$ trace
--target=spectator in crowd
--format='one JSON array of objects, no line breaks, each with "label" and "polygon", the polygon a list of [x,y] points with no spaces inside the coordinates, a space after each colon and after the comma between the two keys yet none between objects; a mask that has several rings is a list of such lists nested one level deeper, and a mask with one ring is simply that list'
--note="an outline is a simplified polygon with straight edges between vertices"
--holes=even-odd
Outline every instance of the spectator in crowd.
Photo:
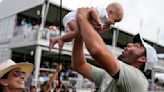
[{"label": "spectator in crowd", "polygon": [[26,80],[25,87],[26,85],[26,90],[28,90],[29,92],[32,82],[33,78],[32,73],[31,73]]},{"label": "spectator in crowd", "polygon": [[47,71],[42,70],[40,71],[39,80],[39,85],[42,85],[44,82],[49,80],[48,73]]},{"label": "spectator in crowd", "polygon": [[[57,87],[57,86],[53,84],[55,80],[59,79],[56,77],[58,77],[58,73],[62,70],[62,65],[58,65],[56,68],[56,70],[50,79],[42,84],[41,87],[41,92],[50,92],[51,90],[55,90],[57,89]],[[56,88],[54,89],[53,88],[54,85]],[[58,82],[58,84],[59,84],[59,83]]]},{"label": "spectator in crowd", "polygon": [[22,19],[21,22],[21,26],[27,26],[28,24],[26,19]]},{"label": "spectator in crowd", "polygon": [[[122,6],[118,3],[113,3],[109,4],[106,8],[98,9],[100,8],[90,8],[90,12],[88,18],[90,22],[91,22],[95,29],[98,29],[95,31],[101,32],[110,30],[110,25],[114,25],[116,21],[117,22],[118,22],[122,20],[123,15],[123,11]],[[66,34],[59,37],[53,37],[50,39],[50,43],[49,48],[51,50],[53,48],[54,44],[58,42],[58,45],[60,49],[62,49],[64,42],[70,42],[76,35],[79,30],[77,22],[76,15],[78,13],[74,12],[71,12],[67,14],[63,19],[63,25],[65,26],[65,30],[68,31]]]},{"label": "spectator in crowd", "polygon": [[[133,38],[133,43],[129,43],[124,49],[122,53],[119,57],[119,59],[118,59],[113,55],[112,54],[111,50],[108,49],[106,45],[103,41],[101,37],[92,26],[88,20],[88,13],[91,11],[87,8],[80,8],[78,9],[77,18],[80,30],[78,36],[75,37],[74,43],[72,57],[72,63],[74,70],[81,74],[92,81],[95,82],[96,86],[99,86],[98,92],[147,92],[148,86],[148,82],[146,78],[143,73],[149,69],[152,69],[154,64],[157,60],[157,54],[155,49],[151,46],[145,42],[144,42],[139,33]],[[96,67],[86,62],[86,59],[83,52],[83,40],[85,44],[85,45],[89,52],[92,57],[100,64],[101,68]]]},{"label": "spectator in crowd", "polygon": [[57,80],[58,74],[62,69],[62,65],[59,64],[56,68],[56,70],[53,75],[48,82],[45,87],[45,91],[43,92],[49,92],[52,88],[52,86],[54,82],[54,80]]},{"label": "spectator in crowd", "polygon": [[49,40],[50,40],[51,37],[55,37],[59,36],[60,32],[59,34],[59,29],[57,29],[57,27],[53,25],[48,27],[50,28],[49,29],[46,35],[46,39]]},{"label": "spectator in crowd", "polygon": [[37,92],[37,90],[35,86],[30,86],[30,92]]},{"label": "spectator in crowd", "polygon": [[29,63],[16,63],[10,59],[8,60],[7,60],[3,62],[0,63],[0,90],[1,88],[0,92],[22,92],[25,88],[25,82],[26,80],[33,70],[34,69],[33,64]]}]

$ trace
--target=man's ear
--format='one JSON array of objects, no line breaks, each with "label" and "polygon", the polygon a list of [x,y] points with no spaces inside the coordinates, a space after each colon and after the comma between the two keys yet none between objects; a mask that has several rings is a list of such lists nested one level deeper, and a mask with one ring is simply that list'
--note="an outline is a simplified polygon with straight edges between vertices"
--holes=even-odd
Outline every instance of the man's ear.
[{"label": "man's ear", "polygon": [[0,84],[4,86],[7,86],[8,84],[6,79],[0,79]]},{"label": "man's ear", "polygon": [[144,63],[148,60],[147,59],[145,56],[140,56],[142,57],[138,58],[138,61]]}]

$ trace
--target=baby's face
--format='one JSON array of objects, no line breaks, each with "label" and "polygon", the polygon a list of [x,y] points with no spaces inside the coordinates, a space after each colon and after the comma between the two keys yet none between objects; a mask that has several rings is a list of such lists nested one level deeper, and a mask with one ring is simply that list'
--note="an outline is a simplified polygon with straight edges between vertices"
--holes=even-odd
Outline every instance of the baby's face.
[{"label": "baby's face", "polygon": [[122,20],[122,14],[119,14],[119,12],[110,10],[109,12],[108,10],[108,24],[113,25],[116,23],[114,22],[118,22]]}]

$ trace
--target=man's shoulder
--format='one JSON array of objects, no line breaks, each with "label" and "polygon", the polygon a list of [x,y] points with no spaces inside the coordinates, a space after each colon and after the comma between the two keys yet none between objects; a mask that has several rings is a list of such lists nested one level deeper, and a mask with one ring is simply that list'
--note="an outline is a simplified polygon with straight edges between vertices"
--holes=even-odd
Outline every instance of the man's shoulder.
[{"label": "man's shoulder", "polygon": [[123,75],[127,74],[127,76],[131,76],[139,78],[142,80],[146,80],[147,82],[147,80],[143,72],[137,68],[131,65],[125,63],[121,61],[119,61],[120,66],[120,70],[123,74]]},{"label": "man's shoulder", "polygon": [[118,60],[118,61],[120,65],[120,68],[122,66],[124,68],[129,68],[135,71],[135,70],[141,72],[139,69],[133,66],[123,62],[123,61]]},{"label": "man's shoulder", "polygon": [[[129,90],[133,89],[134,91],[135,92],[145,92],[147,90],[148,86],[148,81],[142,72],[143,71],[141,71],[137,68],[131,65],[129,65],[121,61],[119,61],[120,63],[120,73],[119,78],[117,82],[118,85],[124,88],[123,89],[123,90],[127,90],[124,92],[128,92],[126,91]],[[128,89],[124,89],[125,84],[127,86],[129,86]]]}]

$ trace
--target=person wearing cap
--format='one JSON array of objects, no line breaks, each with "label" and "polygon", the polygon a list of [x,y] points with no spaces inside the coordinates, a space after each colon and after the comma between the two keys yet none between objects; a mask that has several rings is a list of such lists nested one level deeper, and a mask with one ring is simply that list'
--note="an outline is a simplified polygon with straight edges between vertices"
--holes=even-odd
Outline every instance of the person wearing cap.
[{"label": "person wearing cap", "polygon": [[[91,25],[89,21],[87,19],[89,10],[86,8],[80,8],[78,9],[77,18],[80,30],[74,41],[72,56],[72,66],[74,69],[76,71],[92,81],[99,87],[98,92],[147,92],[148,88],[148,82],[143,72],[147,70],[152,68],[154,63],[157,61],[157,54],[154,48],[148,44],[144,42],[139,34],[135,36],[133,42],[128,44],[124,49],[122,53],[119,57],[119,59],[118,59],[112,54],[111,50],[107,48],[106,44],[103,41],[101,37]],[[83,50],[83,43],[84,42],[86,47],[93,58],[101,67],[102,68],[99,68],[88,63],[84,55]]]},{"label": "person wearing cap", "polygon": [[23,92],[25,88],[25,82],[28,76],[30,75],[34,68],[33,64],[29,63],[16,63],[10,59],[7,60],[0,63],[0,92]]}]

